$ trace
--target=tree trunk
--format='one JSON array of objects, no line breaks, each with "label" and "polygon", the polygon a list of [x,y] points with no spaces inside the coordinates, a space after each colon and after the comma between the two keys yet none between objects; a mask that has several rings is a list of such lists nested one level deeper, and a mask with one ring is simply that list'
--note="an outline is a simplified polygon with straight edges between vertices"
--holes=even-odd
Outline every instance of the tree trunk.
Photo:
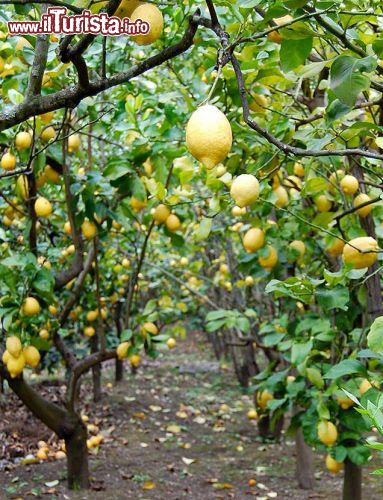
[{"label": "tree trunk", "polygon": [[115,382],[118,383],[123,381],[124,377],[124,367],[123,360],[119,360],[117,357],[115,360]]},{"label": "tree trunk", "polygon": [[[101,387],[101,364],[99,363],[94,365],[92,369],[93,394],[93,398],[94,402],[99,402],[102,396]],[[94,353],[98,352],[98,336],[93,336],[90,340],[91,348],[91,352]]]},{"label": "tree trunk", "polygon": [[301,428],[299,428],[296,433],[295,438],[296,460],[296,476],[298,483],[299,487],[306,490],[310,490],[314,488],[313,460],[313,456],[311,448],[305,443],[303,433]]},{"label": "tree trunk", "polygon": [[67,457],[67,476],[68,488],[74,490],[85,489],[89,488],[89,475],[88,460],[87,437],[87,431],[85,426],[79,417],[75,416],[77,420],[75,427],[72,433],[65,437],[65,441]]},{"label": "tree trunk", "polygon": [[343,500],[362,500],[362,468],[354,464],[350,460],[346,459],[345,462],[344,476],[343,489]]}]

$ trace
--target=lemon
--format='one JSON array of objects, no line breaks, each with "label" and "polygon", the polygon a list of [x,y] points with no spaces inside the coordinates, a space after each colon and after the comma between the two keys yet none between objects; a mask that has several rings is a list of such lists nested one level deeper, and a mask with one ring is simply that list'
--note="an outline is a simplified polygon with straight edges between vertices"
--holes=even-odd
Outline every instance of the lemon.
[{"label": "lemon", "polygon": [[41,132],[40,137],[42,141],[47,142],[56,138],[56,132],[53,126],[50,126],[46,128]]},{"label": "lemon", "polygon": [[65,234],[70,235],[71,235],[71,225],[69,221],[68,221],[66,222],[65,223],[63,228],[65,233]]},{"label": "lemon", "polygon": [[81,226],[82,233],[86,239],[91,239],[95,237],[97,233],[97,226],[92,222],[88,220],[85,220]]},{"label": "lemon", "polygon": [[342,169],[338,169],[330,175],[329,180],[330,184],[330,188],[329,186],[330,191],[335,192],[336,190],[335,186],[337,185],[340,180],[344,177],[345,173]]},{"label": "lemon", "polygon": [[279,43],[281,43],[283,39],[281,35],[280,35],[278,31],[273,31],[269,33],[268,34],[267,36],[269,40],[275,43],[281,44]]},{"label": "lemon", "polygon": [[375,252],[379,249],[377,242],[374,238],[370,237],[360,237],[358,238],[352,239],[349,243],[345,245],[342,253],[343,257],[343,261],[347,264],[352,264],[354,268],[359,269],[372,266],[377,260],[378,254]]},{"label": "lemon", "polygon": [[273,190],[274,195],[276,195],[276,199],[275,204],[278,208],[282,208],[286,206],[287,205],[289,200],[287,190],[282,186],[280,186]]},{"label": "lemon", "polygon": [[339,462],[337,461],[329,455],[328,456],[327,454],[325,464],[326,462],[326,467],[329,471],[333,473],[337,473],[341,471],[343,468],[343,462]]},{"label": "lemon", "polygon": [[173,349],[176,345],[176,341],[173,337],[169,338],[166,342],[167,346],[169,349]]},{"label": "lemon", "polygon": [[12,356],[11,355],[8,351],[9,350],[5,350],[3,353],[2,358],[2,362],[6,365],[9,360]]},{"label": "lemon", "polygon": [[340,184],[340,186],[343,192],[347,195],[351,195],[355,193],[359,188],[359,183],[356,177],[355,177],[351,175],[346,175],[341,179]]},{"label": "lemon", "polygon": [[338,437],[338,432],[336,426],[332,422],[328,421],[322,421],[318,424],[317,431],[318,439],[327,446],[332,446],[336,441]]},{"label": "lemon", "polygon": [[22,308],[22,311],[24,315],[28,316],[32,316],[37,315],[40,311],[40,305],[38,301],[33,297],[27,297],[24,301]]},{"label": "lemon", "polygon": [[251,111],[259,113],[265,113],[266,109],[268,106],[268,100],[266,96],[265,95],[252,93],[251,96],[251,100],[249,103],[249,107]]},{"label": "lemon", "polygon": [[40,115],[42,122],[47,124],[51,122],[53,120],[54,116],[54,112],[52,110],[51,112],[47,112],[43,114]]},{"label": "lemon", "polygon": [[53,208],[50,202],[46,198],[42,197],[38,197],[35,202],[34,209],[35,207],[35,212],[38,217],[44,217],[42,218],[48,217],[50,216],[53,210]]},{"label": "lemon", "polygon": [[56,184],[60,182],[60,174],[53,168],[50,165],[46,165],[44,169],[44,175],[47,180],[51,182]]},{"label": "lemon", "polygon": [[15,358],[16,358],[21,354],[22,350],[22,345],[20,339],[16,336],[11,336],[6,339],[6,350],[9,354]]},{"label": "lemon", "polygon": [[304,177],[305,173],[305,171],[304,167],[301,163],[297,162],[294,165],[293,170],[295,175],[300,177]]},{"label": "lemon", "polygon": [[40,360],[40,355],[39,351],[33,346],[31,345],[26,347],[23,351],[24,356],[25,360],[25,363],[32,368],[34,368],[39,364]]},{"label": "lemon", "polygon": [[14,169],[16,165],[16,157],[12,154],[9,151],[2,156],[0,164],[3,169],[8,171]]},{"label": "lemon", "polygon": [[88,326],[84,328],[84,335],[88,337],[91,337],[95,335],[95,330],[92,326]]},{"label": "lemon", "polygon": [[241,174],[233,180],[231,187],[230,194],[236,203],[237,206],[241,208],[248,206],[252,204],[258,199],[259,193],[259,183],[255,176],[248,174]]},{"label": "lemon", "polygon": [[339,405],[340,405],[342,409],[346,410],[352,406],[353,406],[354,402],[349,398],[346,396],[337,396],[337,401]]},{"label": "lemon", "polygon": [[139,366],[141,359],[139,354],[133,354],[129,357],[129,361],[132,366],[137,368]]},{"label": "lemon", "polygon": [[331,245],[327,247],[327,251],[331,256],[336,257],[342,254],[345,244],[345,242],[340,239],[337,238]]},{"label": "lemon", "polygon": [[251,420],[252,420],[256,419],[258,415],[256,410],[254,409],[250,409],[247,413],[247,418]]},{"label": "lemon", "polygon": [[120,18],[121,19],[127,17],[129,17],[137,6],[141,3],[140,0],[122,0],[119,6],[114,15]]},{"label": "lemon", "polygon": [[23,150],[28,149],[31,145],[32,141],[32,137],[30,133],[28,132],[19,132],[16,136],[15,141],[15,145],[18,150]]},{"label": "lemon", "polygon": [[170,214],[170,210],[167,206],[163,204],[159,204],[155,209],[153,216],[154,220],[159,224],[165,223]]},{"label": "lemon", "polygon": [[258,260],[259,264],[267,270],[270,271],[277,264],[278,260],[278,254],[276,249],[272,246],[268,246],[268,253],[266,257],[259,256]]},{"label": "lemon", "polygon": [[49,333],[47,329],[41,329],[39,333],[39,337],[44,340],[48,340],[49,338]]},{"label": "lemon", "polygon": [[254,280],[252,276],[246,276],[245,281],[246,286],[252,286],[254,284]]},{"label": "lemon", "polygon": [[186,129],[186,142],[188,150],[195,158],[203,163],[206,168],[211,169],[224,160],[230,151],[232,144],[232,132],[230,123],[224,114],[215,106],[208,104],[198,108],[192,115],[189,120]]},{"label": "lemon", "polygon": [[319,212],[321,212],[321,213],[330,211],[332,204],[331,200],[330,200],[324,195],[319,195],[315,197],[314,202]]},{"label": "lemon", "polygon": [[[368,202],[372,200],[371,199],[367,194],[363,193],[362,193],[355,197],[355,198],[353,202],[354,207],[358,207],[360,205]],[[368,216],[372,210],[373,206],[373,204],[369,204],[355,211],[360,217],[364,218]]]},{"label": "lemon", "polygon": [[130,204],[133,210],[137,212],[141,210],[146,207],[147,202],[146,200],[142,201],[137,199],[136,197],[132,196],[130,202]]},{"label": "lemon", "polygon": [[10,356],[7,362],[7,369],[11,376],[11,378],[14,378],[21,374],[25,366],[25,359],[23,353],[22,353],[16,358],[11,355]]},{"label": "lemon", "polygon": [[130,267],[130,263],[129,259],[125,258],[122,261],[122,265],[124,268],[128,268]]},{"label": "lemon", "polygon": [[286,379],[286,383],[289,384],[295,381],[296,379],[296,377],[292,375],[288,375]]},{"label": "lemon", "polygon": [[28,199],[29,195],[29,190],[27,177],[25,175],[21,175],[17,178],[16,185],[16,190],[17,194],[23,198],[24,200]]},{"label": "lemon", "polygon": [[155,335],[158,333],[158,329],[156,325],[152,322],[145,322],[142,327],[144,332],[151,333],[149,334]]},{"label": "lemon", "polygon": [[366,379],[364,379],[359,386],[359,391],[361,395],[362,395],[367,392],[371,387],[372,389],[372,384]]},{"label": "lemon", "polygon": [[161,35],[163,28],[164,20],[161,12],[155,5],[147,3],[141,3],[135,8],[130,17],[131,21],[133,22],[139,19],[148,23],[150,27],[150,31],[146,34],[138,35],[133,38],[139,45],[148,45],[154,43]]},{"label": "lemon", "polygon": [[243,239],[243,245],[247,252],[252,253],[258,250],[263,247],[265,240],[265,236],[263,230],[259,228],[250,228],[246,233]]},{"label": "lemon", "polygon": [[166,220],[166,227],[167,227],[169,231],[174,232],[178,230],[181,226],[181,223],[178,217],[174,214],[170,214]]},{"label": "lemon", "polygon": [[117,355],[118,359],[122,360],[123,359],[127,357],[127,353],[130,346],[131,345],[130,342],[123,342],[119,344],[116,350]]},{"label": "lemon", "polygon": [[305,254],[306,248],[305,244],[303,241],[299,240],[293,240],[289,245],[289,247],[295,249],[298,253],[299,254],[296,260],[297,260],[298,263],[301,263]]},{"label": "lemon", "polygon": [[236,217],[238,216],[245,215],[246,213],[246,207],[240,208],[242,207],[236,206],[235,205],[232,209],[232,215]]},{"label": "lemon", "polygon": [[258,392],[256,397],[256,401],[258,405],[261,409],[266,409],[268,401],[273,400],[274,398],[272,394],[266,389],[261,392]]},{"label": "lemon", "polygon": [[294,175],[289,175],[284,181],[284,185],[289,188],[297,189],[301,189],[302,187],[302,182],[300,178],[298,176]]},{"label": "lemon", "polygon": [[79,134],[72,134],[68,139],[68,150],[70,153],[75,152],[78,150],[81,144],[81,140]]},{"label": "lemon", "polygon": [[92,322],[96,320],[98,316],[98,310],[92,310],[94,311],[89,311],[86,316],[87,321]]}]

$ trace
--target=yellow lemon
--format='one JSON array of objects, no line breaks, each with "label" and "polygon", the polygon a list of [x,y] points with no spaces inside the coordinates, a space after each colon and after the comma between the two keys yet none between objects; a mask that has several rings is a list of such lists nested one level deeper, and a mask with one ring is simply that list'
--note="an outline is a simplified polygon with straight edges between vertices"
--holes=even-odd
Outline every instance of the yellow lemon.
[{"label": "yellow lemon", "polygon": [[26,347],[23,351],[24,356],[25,360],[25,363],[32,368],[34,368],[39,364],[40,360],[40,355],[39,351],[33,346],[31,345]]},{"label": "yellow lemon", "polygon": [[39,314],[40,310],[40,305],[38,301],[33,297],[27,297],[24,301],[22,308],[22,311],[24,315],[29,316],[33,316]]},{"label": "yellow lemon", "polygon": [[278,262],[278,255],[277,251],[274,247],[269,245],[268,248],[268,252],[266,256],[266,257],[259,256],[258,260],[259,264],[267,270],[270,271]]},{"label": "yellow lemon", "polygon": [[236,203],[237,206],[241,208],[248,206],[252,204],[258,199],[259,193],[259,183],[255,176],[248,174],[241,174],[233,180],[231,187],[230,194]]},{"label": "yellow lemon", "polygon": [[32,137],[30,133],[28,132],[19,132],[16,136],[15,141],[15,145],[18,150],[23,150],[28,149],[31,145],[32,141]]},{"label": "yellow lemon", "polygon": [[[358,207],[358,206],[371,201],[371,198],[367,195],[368,194],[362,193],[355,197],[355,198],[353,202],[354,207]],[[364,218],[368,216],[372,210],[373,206],[374,205],[370,203],[370,204],[360,208],[355,212],[361,217]]]},{"label": "yellow lemon", "polygon": [[327,454],[325,464],[326,462],[326,467],[329,471],[333,473],[337,473],[341,471],[343,468],[343,462],[339,462],[337,461],[329,455],[328,456]]},{"label": "yellow lemon", "polygon": [[273,190],[273,192],[276,196],[276,199],[275,204],[278,208],[282,208],[286,206],[287,205],[289,200],[287,190],[282,186],[280,186]]},{"label": "yellow lemon", "polygon": [[82,233],[86,239],[91,239],[95,237],[97,233],[97,226],[92,222],[88,220],[85,220],[81,226]]},{"label": "yellow lemon", "polygon": [[176,340],[173,338],[169,338],[166,343],[168,348],[171,349],[173,349],[176,345]]},{"label": "yellow lemon", "polygon": [[360,237],[358,238],[352,239],[349,243],[344,246],[342,256],[343,254],[343,261],[347,264],[352,264],[354,268],[359,269],[372,266],[377,260],[378,254],[375,252],[379,249],[377,242],[374,238],[370,237]]},{"label": "yellow lemon", "polygon": [[158,329],[156,325],[152,322],[145,322],[142,327],[144,331],[153,335],[155,335],[158,333]]},{"label": "yellow lemon", "polygon": [[131,21],[133,22],[139,19],[148,23],[150,27],[148,34],[142,34],[134,37],[133,40],[140,45],[148,45],[154,43],[161,35],[163,28],[164,20],[161,12],[155,5],[147,3],[141,3],[135,8],[130,17]]},{"label": "yellow lemon", "polygon": [[166,220],[166,227],[167,227],[169,231],[174,232],[178,230],[181,226],[181,223],[178,217],[174,214],[170,214]]},{"label": "yellow lemon", "polygon": [[72,134],[68,139],[68,150],[70,153],[75,152],[78,150],[81,144],[81,140],[79,134]]},{"label": "yellow lemon", "polygon": [[6,352],[7,352],[12,356],[16,358],[21,354],[22,350],[22,345],[20,339],[16,336],[11,336],[6,339]]},{"label": "yellow lemon", "polygon": [[243,245],[247,252],[252,253],[258,250],[263,247],[265,240],[265,236],[263,230],[259,228],[251,228],[245,233],[243,240]]},{"label": "yellow lemon", "polygon": [[122,360],[123,359],[127,357],[127,353],[130,346],[131,345],[130,342],[123,342],[119,344],[116,350],[117,355],[118,359]]},{"label": "yellow lemon", "polygon": [[195,158],[203,163],[206,168],[211,169],[224,160],[230,151],[232,144],[232,132],[230,123],[224,114],[215,106],[208,104],[198,108],[192,115],[189,120],[186,129],[186,143],[189,151]]},{"label": "yellow lemon", "polygon": [[319,212],[321,212],[321,213],[330,211],[332,204],[331,200],[329,200],[326,196],[322,194],[315,197],[314,202]]},{"label": "yellow lemon", "polygon": [[351,175],[346,175],[341,179],[340,184],[340,186],[343,192],[347,195],[351,195],[355,193],[358,189],[359,187],[359,183],[356,177],[355,177]]},{"label": "yellow lemon", "polygon": [[338,432],[336,426],[332,422],[328,421],[322,421],[318,424],[317,431],[318,439],[327,446],[332,446],[336,441],[338,437]]},{"label": "yellow lemon", "polygon": [[34,209],[35,207],[35,212],[38,217],[48,217],[52,214],[53,208],[50,202],[50,201],[43,197],[38,197],[35,202]]},{"label": "yellow lemon", "polygon": [[25,359],[23,353],[22,353],[16,358],[11,355],[10,356],[7,362],[7,369],[11,376],[11,378],[14,378],[21,374],[25,366]]},{"label": "yellow lemon", "polygon": [[167,206],[163,204],[159,204],[155,209],[153,216],[154,220],[158,223],[160,224],[165,223],[170,214],[170,210]]},{"label": "yellow lemon", "polygon": [[2,156],[0,164],[3,169],[8,171],[14,169],[16,165],[16,158],[12,153],[8,152]]},{"label": "yellow lemon", "polygon": [[48,142],[56,138],[56,132],[54,128],[55,127],[49,126],[42,131],[40,135],[41,140],[45,142]]}]

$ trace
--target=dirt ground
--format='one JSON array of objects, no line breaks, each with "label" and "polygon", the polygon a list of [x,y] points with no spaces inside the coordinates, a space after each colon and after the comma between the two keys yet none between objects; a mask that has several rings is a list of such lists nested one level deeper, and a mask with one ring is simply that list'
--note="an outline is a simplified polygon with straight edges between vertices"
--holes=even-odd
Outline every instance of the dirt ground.
[{"label": "dirt ground", "polygon": [[[92,488],[89,492],[68,492],[65,483],[65,461],[50,459],[42,463],[27,465],[20,464],[21,457],[37,451],[37,441],[46,440],[53,451],[59,446],[54,436],[28,413],[11,394],[7,394],[1,410],[0,429],[0,499],[27,499],[44,498],[108,500],[131,499],[145,499],[172,500],[187,498],[195,500],[252,498],[263,500],[274,498],[299,500],[314,499],[336,500],[341,498],[342,475],[334,476],[326,472],[323,465],[323,456],[316,455],[316,484],[314,492],[307,492],[297,489],[294,473],[294,442],[284,438],[280,444],[264,444],[257,440],[257,424],[247,419],[246,412],[251,406],[251,398],[241,391],[229,366],[219,368],[201,334],[191,341],[179,342],[175,350],[165,352],[155,361],[147,360],[135,376],[127,374],[125,382],[114,386],[112,369],[104,369],[102,401],[94,406],[89,383],[84,384],[82,414],[89,416],[89,422],[98,426],[105,442],[90,457]],[[378,500],[383,498],[383,479],[369,474],[380,465],[378,458],[364,470],[364,499]],[[59,399],[63,389],[59,384],[45,385],[43,389],[53,399]],[[256,479],[256,486],[248,486],[249,479]]]}]

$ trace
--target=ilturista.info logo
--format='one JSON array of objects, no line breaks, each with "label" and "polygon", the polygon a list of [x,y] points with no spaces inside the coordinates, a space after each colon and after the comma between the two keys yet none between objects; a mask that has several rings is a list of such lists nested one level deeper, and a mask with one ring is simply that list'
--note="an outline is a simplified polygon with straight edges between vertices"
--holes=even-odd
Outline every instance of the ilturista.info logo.
[{"label": "ilturista.info logo", "polygon": [[150,24],[142,19],[137,19],[132,21],[128,18],[119,18],[115,16],[110,16],[106,13],[94,14],[88,10],[84,10],[81,14],[69,15],[67,7],[49,7],[46,13],[42,15],[40,21],[8,21],[8,28],[10,35],[31,34],[31,35],[48,34],[66,35],[85,34],[89,34],[109,36],[114,36],[127,35],[131,36],[144,35],[148,34],[150,30]]}]

